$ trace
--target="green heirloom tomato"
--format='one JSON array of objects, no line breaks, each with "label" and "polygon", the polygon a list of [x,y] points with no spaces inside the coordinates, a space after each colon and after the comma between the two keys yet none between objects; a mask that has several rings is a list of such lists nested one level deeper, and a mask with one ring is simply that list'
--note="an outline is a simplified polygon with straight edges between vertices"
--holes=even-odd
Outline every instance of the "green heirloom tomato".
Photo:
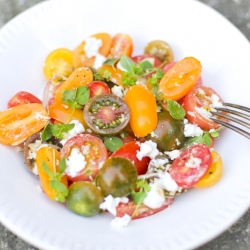
[{"label": "green heirloom tomato", "polygon": [[69,188],[69,194],[66,201],[66,204],[70,210],[80,215],[85,216],[92,216],[100,212],[99,205],[103,202],[104,198],[104,197],[100,189],[92,183],[84,181],[80,181],[72,184]]},{"label": "green heirloom tomato", "polygon": [[185,141],[184,128],[183,120],[177,120],[172,117],[167,111],[163,111],[163,112],[158,113],[158,123],[156,129],[149,135],[148,135],[146,139],[154,141],[157,145],[158,149],[163,152],[164,151],[169,151],[183,147]]},{"label": "green heirloom tomato", "polygon": [[113,157],[106,160],[100,170],[98,175],[96,179],[97,185],[99,185],[105,196],[108,196],[110,193],[114,197],[120,197],[127,196],[135,187],[138,174],[135,165],[128,160],[124,158],[118,157]]}]

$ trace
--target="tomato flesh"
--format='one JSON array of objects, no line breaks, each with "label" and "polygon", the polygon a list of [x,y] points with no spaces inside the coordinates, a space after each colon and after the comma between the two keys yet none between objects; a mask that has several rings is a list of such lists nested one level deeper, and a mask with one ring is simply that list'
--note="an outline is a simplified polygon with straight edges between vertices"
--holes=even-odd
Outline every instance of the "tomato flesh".
[{"label": "tomato flesh", "polygon": [[209,148],[203,144],[198,144],[189,147],[181,153],[179,157],[174,160],[170,168],[169,172],[171,176],[176,182],[180,187],[186,188],[190,188],[194,186],[206,173],[211,165],[212,161],[212,156]]},{"label": "tomato flesh", "polygon": [[87,85],[90,90],[90,96],[91,98],[98,95],[105,94],[110,94],[110,90],[108,86],[105,82],[98,81],[94,81],[92,82]]}]

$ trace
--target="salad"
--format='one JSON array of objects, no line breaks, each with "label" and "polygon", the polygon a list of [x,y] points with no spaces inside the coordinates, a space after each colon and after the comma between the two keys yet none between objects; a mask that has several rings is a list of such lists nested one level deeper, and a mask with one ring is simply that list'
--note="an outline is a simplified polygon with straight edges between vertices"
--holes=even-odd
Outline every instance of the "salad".
[{"label": "salad", "polygon": [[175,196],[187,191],[191,188],[205,188],[218,183],[222,173],[222,160],[219,154],[214,148],[215,139],[219,137],[222,127],[210,119],[214,107],[222,106],[222,100],[215,90],[202,84],[201,74],[202,70],[201,62],[197,58],[189,56],[175,62],[173,51],[167,42],[159,40],[152,41],[146,44],[143,55],[133,55],[133,40],[129,35],[120,33],[112,37],[106,33],[98,33],[87,38],[72,51],[66,48],[59,48],[53,51],[46,57],[43,70],[47,83],[44,90],[43,100],[26,91],[17,92],[7,103],[7,109],[0,113],[0,143],[15,146],[23,153],[25,163],[31,173],[38,176],[42,190],[49,199],[62,203],[72,211],[82,216],[91,216],[107,211],[114,215],[111,225],[118,228],[125,226],[132,220],[149,216],[169,207],[174,201]]}]

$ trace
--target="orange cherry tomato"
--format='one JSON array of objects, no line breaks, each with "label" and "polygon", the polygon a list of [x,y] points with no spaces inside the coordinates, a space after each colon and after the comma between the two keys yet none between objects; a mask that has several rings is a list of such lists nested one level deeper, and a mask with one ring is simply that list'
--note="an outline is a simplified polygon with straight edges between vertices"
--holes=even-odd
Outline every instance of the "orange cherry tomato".
[{"label": "orange cherry tomato", "polygon": [[107,72],[111,75],[109,80],[113,83],[117,85],[123,86],[122,79],[123,73],[120,69],[113,67],[109,65],[104,65],[98,69],[98,73],[99,71],[101,75],[106,73],[105,72],[105,71],[109,71]]},{"label": "orange cherry tomato", "polygon": [[119,34],[121,33],[117,34],[112,38],[112,43],[109,55],[107,56],[110,58],[121,58],[122,56],[123,55],[127,55],[129,58],[132,54],[133,48],[133,41],[131,37],[129,35],[125,34]]},{"label": "orange cherry tomato", "polygon": [[73,110],[72,108],[65,104],[65,105],[61,103],[55,102],[50,105],[49,104],[48,110],[50,117],[54,119],[55,121],[63,123],[68,123],[73,120],[77,120],[81,122],[85,128],[87,127],[86,123],[83,117],[83,110],[79,109],[77,109]]},{"label": "orange cherry tomato", "polygon": [[[102,45],[99,50],[99,53],[104,56],[107,56],[110,50],[111,46],[112,40],[109,34],[105,33],[98,33],[91,36],[89,36],[98,39],[99,39],[102,41]],[[94,65],[95,57],[88,58],[86,55],[84,48],[86,44],[86,40],[84,40],[74,51],[75,54],[79,57],[80,57],[81,62],[81,66],[90,67],[91,67]]]},{"label": "orange cherry tomato", "polygon": [[157,112],[156,100],[152,92],[145,87],[141,85],[133,85],[126,93],[124,100],[129,107],[131,116],[130,121],[130,125],[136,137],[145,137],[155,129],[158,121]]},{"label": "orange cherry tomato", "polygon": [[48,114],[45,108],[41,104],[35,103],[29,103],[27,104],[19,105],[8,109],[0,113],[0,143],[6,144],[17,145],[24,141],[30,136],[36,133],[42,129],[47,124],[49,119]]},{"label": "orange cherry tomato", "polygon": [[[38,170],[38,174],[40,179],[42,188],[46,195],[52,200],[56,200],[57,194],[55,190],[51,188],[50,183],[50,178],[48,174],[44,171],[43,166],[43,162],[45,162],[48,166],[50,171],[54,173],[58,172],[58,167],[60,159],[60,153],[54,148],[48,146],[46,147],[41,147],[37,152],[36,158],[36,162]],[[61,179],[60,181],[67,187],[68,183],[66,175],[64,175]]]},{"label": "orange cherry tomato", "polygon": [[62,102],[62,94],[64,90],[75,90],[79,87],[81,86],[85,86],[89,83],[93,81],[93,75],[92,71],[88,68],[82,67],[75,69],[66,81],[63,82],[57,89],[55,93],[55,102],[63,103]]},{"label": "orange cherry tomato", "polygon": [[58,74],[68,77],[74,70],[76,68],[80,66],[80,58],[76,55],[70,50],[65,48],[58,48],[60,49],[53,50],[47,57],[44,64],[43,71],[44,69],[44,74],[47,80],[50,79],[53,75]]},{"label": "orange cherry tomato", "polygon": [[204,188],[209,187],[215,184],[220,180],[223,170],[223,163],[221,157],[217,151],[213,150],[212,149],[211,155],[212,153],[212,163],[210,167],[207,172],[202,178],[194,187],[199,188]]},{"label": "orange cherry tomato", "polygon": [[162,93],[165,99],[179,100],[180,99],[186,95],[192,88],[196,83],[199,78],[201,73],[202,67],[200,63],[196,58],[192,57],[186,57],[177,63],[165,73],[159,84],[159,93]]}]

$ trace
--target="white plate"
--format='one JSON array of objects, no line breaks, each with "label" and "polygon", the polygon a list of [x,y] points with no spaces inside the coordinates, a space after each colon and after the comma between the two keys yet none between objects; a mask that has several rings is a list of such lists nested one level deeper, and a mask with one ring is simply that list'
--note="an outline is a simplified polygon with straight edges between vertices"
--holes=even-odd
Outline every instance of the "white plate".
[{"label": "white plate", "polygon": [[[0,109],[4,111],[7,101],[17,92],[24,89],[41,97],[46,82],[42,72],[43,61],[49,52],[59,47],[73,49],[84,39],[90,35],[100,32],[107,32],[113,35],[120,32],[130,34],[135,44],[134,55],[142,53],[145,45],[151,40],[160,39],[169,42],[174,51],[175,59],[178,60],[186,56],[193,56],[199,59],[203,66],[202,76],[204,85],[213,87],[226,101],[250,106],[249,96],[250,90],[249,78],[250,50],[249,42],[237,29],[218,13],[201,3],[190,0],[119,1],[115,0],[55,0],[43,2],[32,8],[10,21],[0,32]],[[132,222],[128,227],[117,230],[112,229],[109,224],[111,219],[110,215],[98,215],[92,218],[86,218],[73,214],[62,205],[52,202],[42,193],[38,191],[39,180],[26,169],[21,154],[12,148],[0,145],[0,170],[1,174],[0,189],[0,221],[14,233],[29,243],[42,249],[51,250],[92,250],[147,249],[156,250],[160,249],[169,250],[193,249],[205,243],[220,234],[239,218],[250,206],[250,180],[249,141],[236,133],[226,130],[216,144],[216,148],[222,156],[224,163],[224,173],[220,182],[214,187],[203,190],[194,189],[179,197],[169,209],[150,217]]]}]

